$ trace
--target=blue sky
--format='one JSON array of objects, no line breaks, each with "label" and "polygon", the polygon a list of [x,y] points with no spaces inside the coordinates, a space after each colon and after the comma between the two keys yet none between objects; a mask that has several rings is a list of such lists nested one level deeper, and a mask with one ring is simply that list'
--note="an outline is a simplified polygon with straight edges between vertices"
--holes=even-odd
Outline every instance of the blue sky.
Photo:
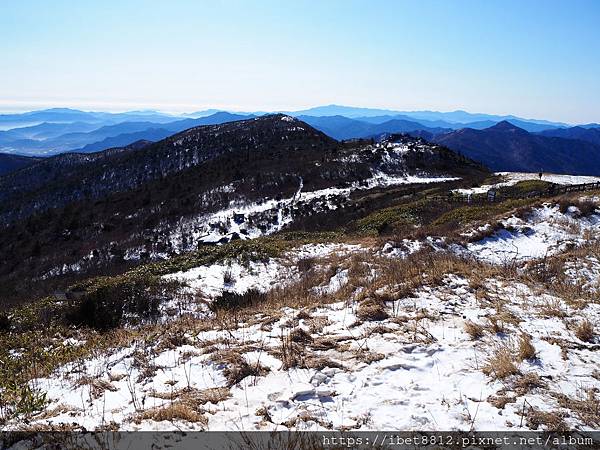
[{"label": "blue sky", "polygon": [[212,107],[245,111],[254,110],[297,109],[330,103],[409,110],[464,110],[564,121],[573,123],[600,122],[600,0],[552,1],[463,0],[427,1],[376,0],[212,1],[43,1],[0,1],[0,110],[22,110],[53,106],[67,106],[100,110],[152,109],[189,111]]}]

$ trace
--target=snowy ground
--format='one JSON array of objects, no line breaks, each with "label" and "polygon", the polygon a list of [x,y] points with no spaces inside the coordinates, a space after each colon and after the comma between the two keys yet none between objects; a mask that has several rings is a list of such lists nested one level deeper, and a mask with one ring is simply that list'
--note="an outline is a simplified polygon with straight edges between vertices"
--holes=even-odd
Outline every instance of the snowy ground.
[{"label": "snowy ground", "polygon": [[467,251],[479,259],[498,264],[512,263],[516,261],[525,260],[553,255],[570,247],[580,245],[588,241],[591,235],[598,237],[600,225],[600,215],[594,214],[585,218],[578,217],[578,210],[573,206],[564,214],[559,211],[558,205],[546,204],[541,208],[536,208],[524,219],[511,217],[502,221],[503,227],[484,239],[467,245]]},{"label": "snowy ground", "polygon": [[[487,192],[491,189],[496,189],[502,187],[514,185],[521,181],[534,180],[540,180],[539,174],[540,173],[508,172],[499,172],[495,174],[502,177],[504,180],[496,184],[484,185],[477,187],[465,189],[456,189],[454,192],[465,195],[470,194],[482,194]],[[541,180],[553,183],[562,185],[583,184],[600,182],[600,177],[590,176],[581,176],[569,175],[553,174],[543,173]]]},{"label": "snowy ground", "polygon": [[[63,366],[54,377],[34,381],[35,386],[48,392],[52,402],[45,417],[34,422],[38,424],[77,424],[91,430],[102,424],[118,424],[121,430],[202,429],[210,430],[309,429],[379,429],[480,430],[526,428],[530,416],[521,417],[524,409],[531,415],[540,411],[552,414],[564,412],[560,400],[585,398],[585,391],[600,387],[600,382],[594,376],[595,346],[578,340],[567,325],[583,317],[599,321],[600,308],[594,303],[576,312],[558,298],[534,293],[528,286],[489,279],[490,298],[481,299],[465,279],[449,275],[441,286],[423,288],[419,294],[388,303],[389,318],[379,321],[358,321],[355,301],[337,302],[316,307],[308,313],[292,308],[284,308],[277,320],[259,315],[231,329],[214,329],[186,335],[187,343],[168,349],[139,342],[109,354]],[[517,372],[498,380],[483,371],[491,354],[501,348],[514,349],[523,333],[529,334],[538,356],[515,363]],[[463,329],[467,321],[484,324],[498,314],[493,305],[500,299],[513,320],[504,322],[502,331],[485,330],[481,339],[474,339]],[[199,413],[186,419],[157,420],[175,405],[192,404]],[[574,413],[562,418],[569,427],[590,428]],[[229,378],[236,365],[254,373],[234,383]],[[543,313],[545,304],[563,309],[569,320]]]},{"label": "snowy ground", "polygon": [[[470,275],[446,272],[440,280],[406,291],[390,267],[395,261],[416,257],[427,246],[443,252],[443,241],[430,238],[372,247],[343,244],[312,244],[296,248],[279,258],[244,264],[234,260],[168,275],[188,283],[189,287],[209,302],[226,290],[242,293],[252,288],[264,292],[296,286],[302,291],[282,291],[286,295],[308,299],[306,304],[287,303],[247,314],[214,317],[207,308],[192,326],[179,327],[165,323],[159,334],[131,339],[126,345],[66,364],[49,377],[32,380],[31,385],[47,393],[51,404],[28,424],[7,423],[7,429],[47,428],[60,426],[130,430],[274,430],[297,429],[487,430],[553,428],[596,429],[600,424],[593,412],[599,403],[600,369],[598,364],[600,305],[593,301],[568,301],[528,278],[503,278],[497,265],[486,278],[478,265]],[[581,216],[574,206],[561,213],[558,206],[548,202],[520,218],[508,215],[488,237],[462,246],[454,244],[446,248],[449,256],[459,254],[495,264],[528,261],[595,241],[600,230],[600,215]],[[599,255],[588,254],[566,263],[563,270],[568,279],[594,292],[600,272]],[[367,312],[374,294],[384,299],[378,304],[383,310]],[[587,321],[597,328],[591,337],[580,331]],[[76,341],[64,340],[64,346],[81,345]],[[311,269],[298,270],[308,260]]]},{"label": "snowy ground", "polygon": [[316,258],[325,258],[333,254],[340,257],[344,257],[362,250],[362,246],[343,244],[307,244],[287,253],[280,258],[272,258],[266,261],[251,261],[243,264],[235,260],[226,261],[208,266],[200,266],[189,270],[168,275],[164,278],[178,280],[184,282],[193,290],[209,298],[214,298],[220,295],[225,291],[241,294],[251,289],[255,289],[261,292],[266,292],[274,288],[284,286],[298,280],[300,276],[298,265],[298,261]]},{"label": "snowy ground", "polygon": [[[600,177],[594,176],[569,175],[563,174],[557,174],[543,173],[541,179],[541,180],[561,185],[580,184],[593,183],[600,182]],[[508,182],[515,184],[520,181],[531,180],[539,180],[539,173],[507,172],[500,172],[496,174],[506,178]]]}]

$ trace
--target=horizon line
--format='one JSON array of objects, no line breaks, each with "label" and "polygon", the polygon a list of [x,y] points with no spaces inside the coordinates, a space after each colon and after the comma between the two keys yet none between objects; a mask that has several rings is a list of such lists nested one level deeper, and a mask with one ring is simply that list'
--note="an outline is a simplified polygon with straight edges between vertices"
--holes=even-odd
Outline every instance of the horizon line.
[{"label": "horizon line", "polygon": [[152,105],[127,103],[119,107],[118,104],[106,104],[105,108],[97,108],[90,103],[66,103],[60,104],[42,103],[36,108],[35,103],[28,103],[21,107],[0,109],[0,115],[23,114],[58,109],[95,113],[121,114],[126,113],[155,113],[174,116],[183,116],[194,113],[214,110],[216,112],[226,112],[234,114],[264,114],[287,113],[296,113],[312,109],[332,106],[336,107],[386,111],[390,113],[400,114],[421,113],[427,112],[444,114],[462,112],[473,115],[508,116],[518,119],[529,121],[543,121],[574,126],[595,123],[600,123],[600,121],[592,121],[579,123],[568,121],[542,118],[522,117],[512,113],[474,112],[460,108],[449,110],[421,109],[394,109],[394,107],[354,106],[332,103],[315,105],[311,106],[280,109],[258,108],[246,108],[235,105],[196,106],[189,104],[182,108],[169,109],[169,106],[185,106],[183,105],[164,105],[166,109],[152,107]]}]

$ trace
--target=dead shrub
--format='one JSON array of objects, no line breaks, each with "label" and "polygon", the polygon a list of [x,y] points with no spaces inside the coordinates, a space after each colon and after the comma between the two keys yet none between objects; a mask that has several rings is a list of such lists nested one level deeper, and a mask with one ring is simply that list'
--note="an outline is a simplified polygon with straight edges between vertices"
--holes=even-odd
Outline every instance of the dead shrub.
[{"label": "dead shrub", "polygon": [[367,351],[364,350],[356,353],[356,358],[361,361],[367,364],[370,364],[384,359],[385,355],[381,353],[377,352]]},{"label": "dead shrub", "polygon": [[519,360],[521,361],[535,359],[536,357],[536,350],[531,340],[531,336],[527,334],[523,333],[519,339],[517,355]]},{"label": "dead shrub", "polygon": [[303,320],[309,320],[311,316],[310,317],[310,313],[307,310],[303,309],[296,314],[296,319]]},{"label": "dead shrub", "polygon": [[540,315],[544,317],[555,317],[562,318],[567,316],[567,312],[560,299],[553,299],[545,302],[541,304],[539,309],[540,311]]},{"label": "dead shrub", "polygon": [[597,204],[593,201],[589,200],[580,200],[576,205],[579,210],[580,210],[581,216],[586,217],[591,215],[595,213],[597,208]]},{"label": "dead shrub", "polygon": [[467,334],[473,339],[479,339],[484,336],[484,327],[481,325],[474,322],[468,320],[464,324],[464,329]]},{"label": "dead shrub", "polygon": [[293,329],[290,333],[289,337],[291,341],[298,343],[309,343],[313,341],[313,339],[311,335],[306,331],[302,328],[298,327],[298,328]]},{"label": "dead shrub", "polygon": [[242,294],[230,291],[223,291],[222,295],[214,299],[214,300],[210,305],[210,309],[215,312],[219,310],[223,310],[227,311],[240,309],[250,307],[265,301],[267,295],[255,289],[251,289]]},{"label": "dead shrub", "polygon": [[587,389],[589,390],[579,392],[577,398],[570,398],[563,394],[556,394],[560,406],[571,410],[578,416],[580,420],[590,427],[597,429],[600,425],[600,398],[597,394],[597,389]]},{"label": "dead shrub", "polygon": [[546,429],[551,431],[562,432],[567,431],[570,429],[563,419],[565,414],[554,412],[547,412],[531,407],[526,413],[526,425],[533,430],[538,430],[541,425]]},{"label": "dead shrub", "polygon": [[309,331],[312,335],[322,331],[324,327],[330,324],[330,322],[327,316],[317,316],[310,319],[305,323],[309,326]]},{"label": "dead shrub", "polygon": [[511,403],[515,403],[516,401],[516,397],[512,396],[503,395],[499,395],[495,396],[493,395],[487,398],[487,402],[498,409],[504,409],[505,405]]},{"label": "dead shrub", "polygon": [[491,357],[488,358],[482,369],[483,373],[495,379],[503,379],[516,374],[519,372],[517,367],[514,362],[512,349],[505,346],[498,348]]},{"label": "dead shrub", "polygon": [[221,387],[217,387],[213,388],[209,388],[199,391],[195,397],[198,402],[202,404],[209,403],[216,404],[229,398],[231,395],[229,388]]},{"label": "dead shrub", "polygon": [[389,318],[389,315],[383,303],[384,302],[368,299],[359,304],[356,314],[357,318],[362,321],[381,321]]},{"label": "dead shrub", "polygon": [[319,350],[324,351],[332,349],[337,348],[338,344],[340,340],[346,338],[338,338],[327,336],[317,337],[313,342],[311,346],[314,350]]},{"label": "dead shrub", "polygon": [[96,399],[101,397],[106,390],[113,392],[117,392],[117,388],[113,384],[108,381],[93,377],[86,376],[78,379],[77,385],[81,386],[85,385],[89,386],[91,396]]},{"label": "dead shrub", "polygon": [[577,323],[573,328],[573,332],[577,338],[584,342],[592,342],[595,334],[594,325],[587,319]]},{"label": "dead shrub", "polygon": [[216,362],[226,363],[226,366],[223,372],[229,387],[236,385],[248,376],[262,376],[269,372],[269,369],[257,364],[250,365],[241,354],[233,352],[233,350],[224,354],[219,352],[210,357]]},{"label": "dead shrub", "polygon": [[316,262],[315,258],[307,257],[309,258],[304,258],[300,259],[297,263],[297,268],[300,274],[302,275],[306,274],[314,268],[316,264]]},{"label": "dead shrub", "polygon": [[208,421],[206,417],[199,412],[194,410],[191,406],[183,402],[174,402],[169,405],[162,407],[151,408],[145,411],[141,412],[138,419],[141,420],[168,421],[181,420],[193,423],[199,423],[203,425],[207,425]]},{"label": "dead shrub", "polygon": [[332,368],[345,369],[343,365],[338,362],[325,357],[311,357],[306,359],[305,364],[306,368],[311,368],[319,370],[326,368]]},{"label": "dead shrub", "polygon": [[521,376],[517,377],[514,381],[512,388],[519,396],[525,395],[535,388],[540,388],[545,386],[545,384],[536,373],[532,372],[527,372]]},{"label": "dead shrub", "polygon": [[234,276],[233,275],[231,266],[228,266],[226,270],[224,271],[223,276],[223,284],[225,285],[232,284],[235,280]]},{"label": "dead shrub", "polygon": [[504,323],[495,316],[490,316],[492,317],[488,317],[488,327],[493,334],[497,334],[505,332],[504,331]]}]

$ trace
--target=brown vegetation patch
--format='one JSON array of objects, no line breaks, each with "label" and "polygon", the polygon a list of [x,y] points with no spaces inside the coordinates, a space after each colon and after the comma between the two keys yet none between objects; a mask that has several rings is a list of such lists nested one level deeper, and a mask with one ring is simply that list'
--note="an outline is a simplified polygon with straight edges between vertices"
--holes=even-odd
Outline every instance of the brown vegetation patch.
[{"label": "brown vegetation patch", "polygon": [[580,392],[577,398],[570,398],[563,394],[555,394],[560,406],[568,409],[574,412],[583,423],[595,429],[600,428],[600,396],[598,396],[598,389],[588,389],[588,390]]},{"label": "brown vegetation patch", "polygon": [[483,373],[495,379],[503,379],[518,373],[518,369],[514,362],[512,349],[506,346],[502,346],[497,349],[492,356],[489,357],[482,369]]},{"label": "brown vegetation patch", "polygon": [[357,318],[362,321],[381,321],[387,319],[389,316],[384,304],[380,301],[368,299],[359,304],[356,314]]},{"label": "brown vegetation patch", "polygon": [[471,321],[466,321],[463,327],[466,333],[473,339],[479,339],[484,336],[484,327],[481,325]]},{"label": "brown vegetation patch", "polygon": [[536,350],[531,340],[531,336],[527,334],[522,333],[519,339],[517,351],[517,356],[520,361],[528,360],[536,358]]},{"label": "brown vegetation patch", "polygon": [[594,327],[590,321],[586,319],[575,324],[573,328],[573,332],[578,339],[585,342],[592,342],[594,338],[595,334]]},{"label": "brown vegetation patch", "polygon": [[195,410],[189,405],[183,402],[174,402],[166,406],[153,408],[140,412],[134,420],[139,423],[142,420],[167,421],[181,420],[192,423],[198,423],[205,426],[208,424],[208,419],[202,413]]}]

